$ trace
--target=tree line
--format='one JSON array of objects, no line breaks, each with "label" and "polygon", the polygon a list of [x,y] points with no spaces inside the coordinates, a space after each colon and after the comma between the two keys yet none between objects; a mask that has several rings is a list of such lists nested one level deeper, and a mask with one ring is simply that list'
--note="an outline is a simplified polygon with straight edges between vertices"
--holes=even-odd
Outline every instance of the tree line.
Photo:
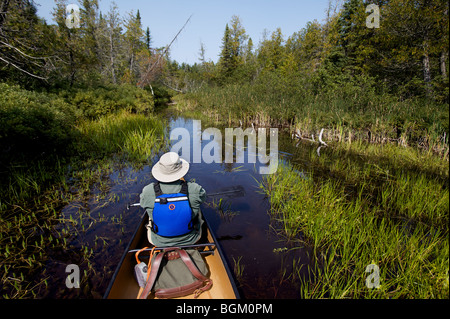
[{"label": "tree line", "polygon": [[[253,40],[248,36],[241,20],[238,16],[233,16],[229,24],[225,26],[219,61],[215,64],[204,59],[204,47],[199,48],[200,63],[193,66],[176,65],[172,68],[178,73],[179,86],[200,87],[206,83],[211,84],[224,85],[238,81],[250,83],[265,76],[271,76],[290,85],[298,78],[309,79],[318,85],[314,88],[319,93],[321,89],[338,84],[349,79],[355,80],[371,78],[379,92],[395,94],[402,99],[419,96],[448,103],[448,58],[449,36],[448,1],[438,0],[346,0],[341,6],[330,0],[324,22],[311,21],[303,28],[286,38],[280,27],[271,33],[265,30],[261,41],[255,46]],[[370,13],[365,10],[371,3],[378,6],[380,14],[380,28],[370,28],[365,24]]]},{"label": "tree line", "polygon": [[[311,21],[297,32],[289,36],[284,35],[280,28],[272,32],[265,30],[262,38],[256,45],[246,32],[243,22],[238,16],[233,16],[225,28],[218,62],[207,61],[205,57],[206,49],[202,43],[199,52],[199,62],[192,65],[171,61],[165,48],[153,48],[150,30],[143,27],[139,10],[120,16],[117,5],[113,1],[105,14],[99,10],[98,0],[80,0],[80,28],[69,28],[66,23],[67,17],[67,0],[56,0],[53,15],[54,24],[49,24],[37,15],[36,5],[30,0],[0,0],[0,79],[31,87],[118,84],[126,83],[143,87],[159,82],[178,91],[185,92],[195,90],[205,85],[223,85],[240,82],[250,83],[267,76],[291,86],[298,78],[308,79],[315,84],[308,88],[317,92],[351,79],[357,83],[361,79],[371,79],[378,91],[391,93],[403,99],[419,96],[448,103],[448,58],[449,36],[448,1],[438,0],[345,0],[341,6],[337,0],[330,0],[323,22]],[[369,14],[366,10],[369,4],[377,5],[380,12],[380,28],[367,28],[366,21]]]},{"label": "tree line", "polygon": [[132,84],[143,87],[158,79],[168,57],[161,57],[164,49],[152,48],[152,38],[149,28],[144,29],[139,10],[120,15],[118,7],[113,1],[107,13],[99,11],[98,0],[80,0],[79,27],[72,27],[66,21],[72,21],[70,14],[66,9],[68,4],[67,0],[56,0],[52,13],[54,24],[49,24],[37,15],[36,5],[31,0],[0,0],[0,76],[2,80],[20,84],[29,88],[54,86],[58,87],[87,86],[110,84]]}]

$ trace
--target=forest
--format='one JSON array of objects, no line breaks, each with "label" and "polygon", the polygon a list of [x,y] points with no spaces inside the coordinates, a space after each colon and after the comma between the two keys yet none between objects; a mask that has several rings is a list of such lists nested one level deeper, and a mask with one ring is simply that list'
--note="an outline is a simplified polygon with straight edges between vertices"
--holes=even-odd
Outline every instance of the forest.
[{"label": "forest", "polygon": [[[37,14],[36,4],[31,0],[0,0],[0,196],[2,297],[13,298],[39,297],[47,283],[37,275],[48,257],[39,247],[55,247],[48,238],[60,220],[56,212],[67,204],[74,188],[88,193],[90,187],[101,179],[102,171],[108,171],[112,164],[104,159],[119,159],[138,165],[148,165],[163,147],[165,123],[158,114],[171,103],[176,111],[240,126],[279,127],[301,139],[308,139],[325,129],[324,140],[340,142],[362,141],[379,145],[391,144],[421,152],[434,159],[428,162],[430,175],[437,176],[448,206],[448,170],[449,144],[449,31],[448,2],[443,0],[360,0],[330,1],[322,22],[310,21],[291,35],[283,34],[283,29],[263,30],[260,41],[248,37],[243,20],[235,14],[224,27],[218,62],[207,60],[204,45],[200,44],[197,63],[191,65],[171,60],[169,43],[164,47],[154,47],[151,30],[142,24],[140,10],[120,14],[118,5],[112,2],[107,12],[100,12],[98,0],[80,0],[80,27],[70,27],[66,0],[54,0],[53,21],[46,21]],[[367,27],[372,11],[365,9],[374,4],[380,10],[380,26]],[[436,219],[444,234],[449,234],[440,217]],[[82,248],[79,255],[87,259],[93,254]],[[62,233],[58,236],[58,245],[70,236]],[[447,238],[447,269],[448,273],[448,242]],[[269,179],[266,186],[276,182]]]}]

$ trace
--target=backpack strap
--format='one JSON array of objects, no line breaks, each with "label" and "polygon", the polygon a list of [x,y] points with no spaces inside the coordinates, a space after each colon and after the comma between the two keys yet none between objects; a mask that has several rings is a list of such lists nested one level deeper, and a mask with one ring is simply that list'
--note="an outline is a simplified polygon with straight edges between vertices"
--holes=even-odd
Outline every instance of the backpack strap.
[{"label": "backpack strap", "polygon": [[180,193],[185,194],[187,195],[188,193],[188,185],[186,181],[182,181],[182,182],[181,186],[182,185]]},{"label": "backpack strap", "polygon": [[154,185],[154,189],[156,197],[158,197],[162,195],[163,195],[163,193],[161,189],[159,181],[158,183],[157,181]]},{"label": "backpack strap", "polygon": [[210,280],[202,274],[198,269],[197,267],[193,262],[191,258],[185,250],[181,249],[179,249],[178,252],[182,260],[186,265],[194,276],[198,279],[203,281]]},{"label": "backpack strap", "polygon": [[150,294],[151,290],[152,289],[157,277],[163,256],[164,256],[165,252],[158,254],[155,258],[155,259],[152,265],[150,257],[149,265],[151,265],[151,268],[149,276],[146,284],[143,291],[142,292],[138,298],[141,299],[147,299],[148,295]]}]

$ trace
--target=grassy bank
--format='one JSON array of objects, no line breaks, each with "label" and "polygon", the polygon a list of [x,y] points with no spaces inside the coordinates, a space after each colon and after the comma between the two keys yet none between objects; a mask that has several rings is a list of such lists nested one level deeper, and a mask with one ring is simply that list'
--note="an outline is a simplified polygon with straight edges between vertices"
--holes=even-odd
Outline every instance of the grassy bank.
[{"label": "grassy bank", "polygon": [[[91,257],[102,252],[100,247],[97,252],[83,241],[83,236],[99,222],[107,222],[111,224],[120,224],[120,220],[113,216],[93,215],[82,207],[69,216],[62,214],[62,209],[71,202],[87,203],[94,189],[97,197],[107,194],[108,176],[119,165],[139,165],[150,163],[164,144],[164,123],[153,111],[153,98],[144,90],[124,87],[39,93],[27,91],[15,86],[0,84],[1,117],[0,140],[3,151],[1,159],[0,252],[1,259],[0,264],[1,274],[0,281],[2,298],[25,298],[43,295],[51,278],[40,275],[53,256],[63,256],[69,252],[88,271],[92,270]],[[104,205],[117,198],[107,198],[98,202]]]},{"label": "grassy bank", "polygon": [[313,134],[317,136],[321,129],[325,129],[323,137],[328,141],[349,141],[362,140],[377,144],[392,143],[404,146],[412,146],[431,151],[448,158],[449,113],[447,105],[421,99],[399,100],[391,95],[376,91],[370,79],[349,79],[323,88],[316,94],[310,84],[301,79],[273,78],[268,76],[259,78],[255,83],[229,84],[221,87],[209,86],[179,98],[178,110],[193,112],[232,125],[239,126],[241,122],[249,127],[252,123],[258,126],[286,127],[301,136],[310,138]]},{"label": "grassy bank", "polygon": [[[306,169],[298,165],[286,164],[279,166],[277,173],[266,177],[260,187],[270,198],[273,227],[281,235],[294,242],[305,243],[313,249],[316,259],[315,267],[308,269],[309,276],[301,276],[298,266],[291,277],[301,280],[301,295],[306,298],[448,298],[448,267],[449,253],[448,228],[449,216],[448,163],[429,154],[391,145],[380,146],[361,143],[346,144],[339,147],[322,150],[320,158],[312,151],[297,162],[309,163]],[[368,288],[365,282],[373,270],[366,270],[368,265],[379,266],[380,288]]]}]

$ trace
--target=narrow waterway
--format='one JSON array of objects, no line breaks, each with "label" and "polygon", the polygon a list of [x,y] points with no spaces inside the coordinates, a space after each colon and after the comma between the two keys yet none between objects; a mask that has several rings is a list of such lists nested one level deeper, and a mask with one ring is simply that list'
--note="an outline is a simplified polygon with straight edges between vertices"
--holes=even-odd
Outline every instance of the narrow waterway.
[{"label": "narrow waterway", "polygon": [[[261,166],[266,167],[270,164],[261,164],[258,157],[255,163],[249,163],[249,153],[256,151],[248,146],[246,139],[245,147],[241,150],[244,162],[236,163],[236,146],[234,150],[234,163],[193,163],[191,157],[191,167],[186,179],[194,180],[205,188],[209,194],[235,186],[242,186],[245,191],[245,196],[226,199],[219,203],[221,197],[210,197],[204,205],[203,212],[205,217],[209,222],[225,253],[231,269],[234,269],[243,297],[248,298],[298,298],[298,286],[295,278],[291,277],[293,261],[297,264],[309,262],[308,250],[297,243],[289,243],[275,233],[273,225],[274,221],[270,219],[268,200],[258,187],[258,183],[264,177],[260,173]],[[191,139],[196,139],[195,132],[198,128],[198,121],[195,128],[193,119],[173,118],[170,121],[170,129],[184,128],[191,132]],[[277,153],[279,160],[288,160],[294,150],[285,150],[286,145],[295,145],[288,136],[279,135],[279,146],[284,148]],[[224,128],[219,128],[222,134],[218,149],[225,148]],[[209,140],[201,140],[201,149],[213,142]],[[206,123],[202,123],[202,132],[209,127]],[[269,139],[267,139],[267,154],[269,154]]]},{"label": "narrow waterway", "polygon": [[[244,163],[214,163],[208,164],[203,161],[191,161],[190,170],[185,179],[194,181],[203,186],[208,193],[214,193],[228,187],[239,186],[245,190],[245,196],[230,197],[211,196],[203,205],[202,211],[219,241],[223,249],[230,267],[235,273],[242,298],[299,298],[298,271],[293,272],[293,266],[303,274],[307,274],[310,261],[309,250],[298,241],[290,242],[275,232],[277,221],[271,219],[268,200],[257,187],[262,178],[259,168],[268,166],[257,161],[254,163],[248,163],[248,153],[256,150],[247,148],[247,140],[243,149]],[[87,228],[72,235],[66,249],[52,250],[43,273],[38,276],[46,282],[46,289],[39,289],[38,298],[101,298],[105,291],[120,259],[135,229],[138,225],[143,211],[138,207],[127,210],[127,204],[139,202],[139,195],[143,188],[153,181],[151,174],[151,165],[140,167],[131,167],[118,162],[102,179],[102,183],[93,186],[91,194],[81,201],[73,201],[62,210],[61,219],[79,221]],[[308,164],[300,159],[302,153],[312,151],[308,144],[297,145],[288,135],[280,132],[278,139],[278,161],[300,161],[303,166]],[[184,129],[190,132],[190,138],[200,140],[193,130],[194,120],[172,115],[168,120],[168,134],[176,129]],[[80,269],[80,288],[68,288],[65,282],[67,275],[67,266],[72,264],[78,265]],[[211,141],[201,140],[201,149]],[[225,127],[217,127],[224,137]],[[210,126],[206,123],[202,123],[202,131]],[[72,231],[61,227],[58,231],[67,232]],[[235,161],[237,156],[235,147],[233,153]],[[269,148],[269,137],[266,144]]]}]

